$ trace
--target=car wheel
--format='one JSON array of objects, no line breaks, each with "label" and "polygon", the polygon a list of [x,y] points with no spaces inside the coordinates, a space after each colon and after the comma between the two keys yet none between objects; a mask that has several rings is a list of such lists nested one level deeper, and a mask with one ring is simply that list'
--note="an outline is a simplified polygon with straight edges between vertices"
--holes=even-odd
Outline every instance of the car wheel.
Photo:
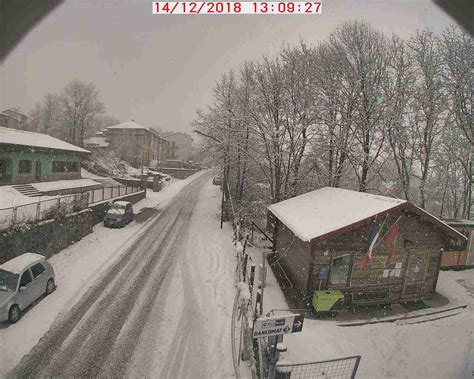
[{"label": "car wheel", "polygon": [[8,315],[8,318],[11,323],[16,323],[21,317],[21,312],[19,306],[15,304],[10,307]]},{"label": "car wheel", "polygon": [[48,280],[46,287],[46,295],[48,295],[52,293],[55,289],[55,285],[54,278],[53,280],[52,278]]}]

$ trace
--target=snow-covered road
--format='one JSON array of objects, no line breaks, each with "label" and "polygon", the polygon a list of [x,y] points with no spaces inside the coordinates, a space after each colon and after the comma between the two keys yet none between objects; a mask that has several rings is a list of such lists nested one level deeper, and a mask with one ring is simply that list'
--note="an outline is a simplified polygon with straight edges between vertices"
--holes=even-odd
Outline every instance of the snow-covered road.
[{"label": "snow-covered road", "polygon": [[22,376],[51,376],[155,377],[166,378],[187,377],[200,378],[233,376],[229,327],[233,302],[235,262],[233,246],[227,232],[218,229],[217,214],[219,199],[218,187],[210,185],[210,174],[203,174],[187,185],[162,211],[159,216],[151,221],[137,239],[130,241],[128,247],[99,277],[72,308],[58,317],[49,330],[15,368],[12,374]]}]

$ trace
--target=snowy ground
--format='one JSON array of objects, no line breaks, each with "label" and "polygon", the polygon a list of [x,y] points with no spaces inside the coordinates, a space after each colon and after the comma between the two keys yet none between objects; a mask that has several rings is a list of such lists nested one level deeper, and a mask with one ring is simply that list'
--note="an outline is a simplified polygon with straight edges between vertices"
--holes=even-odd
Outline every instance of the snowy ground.
[{"label": "snowy ground", "polygon": [[[330,320],[305,320],[302,332],[285,336],[284,341],[288,348],[281,356],[285,363],[296,363],[311,362],[361,354],[362,358],[358,373],[359,378],[472,378],[474,374],[474,269],[460,272],[440,272],[437,290],[452,301],[468,305],[459,314],[441,319],[417,324],[407,325],[395,322],[360,326],[342,327]],[[273,309],[288,309],[288,306],[272,272],[269,270],[268,284],[265,290],[264,314]],[[275,312],[276,316],[287,312]]]},{"label": "snowy ground", "polygon": [[[39,302],[25,313],[21,321],[14,325],[0,324],[0,337],[3,346],[9,346],[0,353],[0,375],[9,372],[31,349],[49,329],[57,317],[67,313],[102,273],[108,268],[138,240],[143,238],[146,227],[156,219],[151,218],[143,223],[133,222],[123,229],[106,229],[101,224],[94,226],[94,232],[50,259],[56,271],[58,287],[55,293]],[[210,185],[210,177],[208,183],[200,195],[198,206],[194,213],[185,242],[185,259],[173,269],[177,271],[176,282],[171,287],[173,304],[169,307],[177,312],[184,298],[188,298],[192,289],[200,288],[192,304],[201,309],[216,307],[223,311],[215,315],[205,313],[204,323],[214,326],[219,335],[224,335],[228,315],[231,310],[232,295],[226,296],[227,290],[233,295],[233,282],[228,280],[234,270],[232,261],[220,259],[226,248],[233,252],[230,240],[218,228],[217,215],[219,196],[217,187]],[[187,185],[207,172],[199,172],[184,180],[174,182],[160,192],[147,191],[147,197],[133,206],[136,213],[142,208],[156,207],[162,210]],[[222,338],[222,346],[216,344],[214,352],[218,358],[231,345]],[[192,282],[180,278],[194,278]],[[216,367],[209,367],[209,371],[216,370]],[[184,287],[179,283],[190,283]]]}]

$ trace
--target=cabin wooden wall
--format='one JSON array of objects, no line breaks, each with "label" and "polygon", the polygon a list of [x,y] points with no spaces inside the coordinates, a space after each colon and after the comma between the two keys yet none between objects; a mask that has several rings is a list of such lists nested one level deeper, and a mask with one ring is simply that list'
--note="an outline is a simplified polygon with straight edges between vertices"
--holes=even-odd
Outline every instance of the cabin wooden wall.
[{"label": "cabin wooden wall", "polygon": [[[434,291],[438,276],[441,257],[441,248],[446,242],[447,237],[444,232],[430,222],[413,213],[406,211],[396,211],[388,216],[385,225],[390,228],[400,216],[401,229],[400,234],[395,244],[393,264],[386,264],[388,252],[381,238],[375,248],[371,265],[364,270],[360,270],[360,264],[368,249],[368,239],[371,223],[361,226],[354,230],[314,243],[313,263],[311,268],[311,247],[309,243],[305,243],[300,240],[289,230],[283,226],[279,227],[277,250],[277,254],[284,269],[292,281],[294,286],[310,295],[316,289],[339,289],[349,297],[352,291],[365,292],[384,290],[389,290],[390,297],[393,301],[422,299],[431,297]],[[332,258],[345,254],[350,254],[349,273],[346,283],[342,284],[332,284],[329,279],[320,281],[319,274],[321,269],[331,264]],[[378,224],[382,223],[384,217],[379,217]]]},{"label": "cabin wooden wall", "polygon": [[278,239],[277,244],[276,257],[286,274],[290,279],[293,286],[297,291],[302,293],[306,291],[308,272],[311,260],[310,247],[309,243],[305,243],[295,236],[294,233],[280,222],[278,220]]}]

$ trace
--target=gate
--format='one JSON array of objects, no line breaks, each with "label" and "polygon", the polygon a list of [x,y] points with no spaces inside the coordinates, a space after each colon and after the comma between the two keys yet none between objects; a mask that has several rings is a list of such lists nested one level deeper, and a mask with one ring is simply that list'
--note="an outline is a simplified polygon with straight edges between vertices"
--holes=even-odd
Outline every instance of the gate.
[{"label": "gate", "polygon": [[311,379],[315,378],[334,379],[354,379],[362,356],[352,356],[347,357],[317,362],[294,364],[277,364],[275,379]]}]

